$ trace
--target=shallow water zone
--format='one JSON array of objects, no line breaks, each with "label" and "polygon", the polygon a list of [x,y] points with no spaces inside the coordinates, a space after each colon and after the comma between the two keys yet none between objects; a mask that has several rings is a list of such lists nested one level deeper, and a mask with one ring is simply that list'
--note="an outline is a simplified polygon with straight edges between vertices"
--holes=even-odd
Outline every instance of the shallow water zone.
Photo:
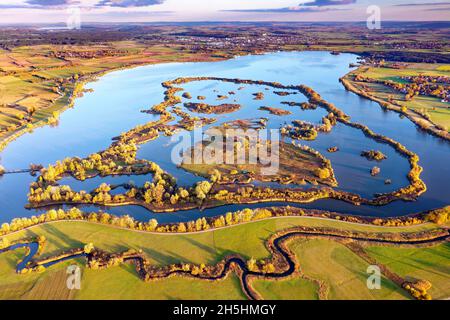
[{"label": "shallow water zone", "polygon": [[[383,207],[357,206],[334,200],[321,200],[308,204],[298,204],[294,206],[332,210],[344,213],[377,216],[398,216],[444,206],[450,202],[450,190],[448,186],[450,168],[444,164],[450,159],[450,144],[420,131],[408,119],[403,119],[396,113],[383,111],[377,104],[347,92],[338,80],[349,71],[349,64],[356,62],[356,56],[350,54],[332,55],[326,52],[292,52],[240,57],[232,60],[207,63],[177,63],[148,66],[113,72],[86,86],[95,90],[76,100],[75,106],[61,115],[58,127],[38,128],[12,142],[1,154],[1,164],[9,170],[26,168],[31,162],[46,165],[68,157],[76,156],[83,157],[108,147],[113,137],[138,125],[157,119],[157,116],[141,113],[141,109],[147,109],[163,100],[162,82],[180,77],[192,77],[203,76],[275,81],[285,85],[304,84],[314,89],[326,100],[334,104],[351,117],[351,121],[364,124],[376,132],[397,140],[420,157],[420,165],[425,168],[421,176],[429,189],[415,202],[397,201]],[[358,130],[339,124],[329,134],[319,134],[315,141],[300,143],[309,145],[331,160],[339,184],[338,189],[356,193],[369,198],[375,193],[392,191],[408,184],[406,176],[409,166],[407,160],[387,145],[378,143],[366,137]],[[281,101],[305,102],[304,95],[278,96],[263,88],[247,88],[238,92],[233,84],[214,81],[200,81],[186,84],[182,87],[193,95],[195,103],[197,95],[204,95],[206,103],[238,103],[243,106],[237,112],[223,115],[200,115],[219,119],[217,123],[243,118],[268,117],[270,127],[277,128],[282,124],[296,119],[317,123],[326,112],[320,108],[313,110],[302,110],[298,107],[280,106]],[[4,222],[16,217],[35,215],[37,211],[24,209],[29,184],[36,179],[25,173],[6,175],[0,179],[0,220]],[[110,212],[118,214],[129,214],[145,221],[154,217],[161,222],[190,220],[202,215],[215,215],[245,207],[259,207],[271,205],[286,205],[286,203],[265,203],[253,205],[232,205],[205,210],[202,214],[197,210],[174,213],[154,214],[141,207],[131,206],[108,208]],[[161,137],[140,147],[138,157],[154,161],[177,178],[179,184],[188,185],[202,179],[178,168],[171,160],[169,137]],[[93,189],[103,181],[110,183],[126,183],[131,180],[138,184],[152,177],[138,176],[124,176],[113,178],[95,178],[80,182],[70,178],[63,180],[75,189]],[[371,162],[359,155],[362,150],[379,149],[389,158],[381,163]],[[289,110],[293,114],[286,116],[277,116],[257,109],[261,106],[269,106]],[[369,169],[375,165],[381,168],[380,176],[371,177]],[[262,91],[265,96],[264,100],[255,101],[250,93]],[[330,154],[325,150],[332,146],[338,146],[341,151]],[[229,99],[221,101],[216,100],[218,94],[228,95]],[[391,179],[393,184],[385,185],[384,179]],[[89,206],[85,210],[98,210],[97,206]],[[236,95],[226,94],[234,89]]]}]

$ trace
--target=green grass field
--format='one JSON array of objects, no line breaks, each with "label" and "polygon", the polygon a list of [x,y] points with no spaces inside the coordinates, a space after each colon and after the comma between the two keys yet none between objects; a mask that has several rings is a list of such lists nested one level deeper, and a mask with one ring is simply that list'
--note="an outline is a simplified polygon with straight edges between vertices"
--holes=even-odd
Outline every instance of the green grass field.
[{"label": "green grass field", "polygon": [[[43,235],[48,239],[41,257],[52,255],[71,248],[81,246],[91,241],[96,247],[112,252],[124,251],[130,248],[141,249],[152,262],[159,265],[181,262],[214,264],[227,254],[238,253],[247,258],[261,259],[268,257],[269,253],[265,246],[265,240],[277,231],[300,225],[307,226],[326,227],[373,232],[412,232],[437,228],[433,223],[408,227],[390,228],[352,224],[338,221],[304,217],[288,217],[264,220],[217,230],[194,234],[152,234],[114,228],[110,226],[81,222],[72,222],[66,221],[37,226],[6,236],[11,241],[18,240],[29,236]],[[22,298],[45,299],[99,298],[110,299],[116,298],[139,299],[167,299],[171,298],[189,299],[215,298],[239,299],[244,297],[236,276],[231,276],[223,281],[216,283],[177,277],[147,284],[139,280],[131,266],[127,265],[99,271],[84,269],[82,281],[84,288],[79,292],[70,292],[64,288],[65,268],[73,262],[68,261],[51,267],[42,273],[19,275],[15,273],[16,264],[23,256],[24,250],[0,254],[0,299]],[[329,297],[338,299],[353,298],[404,298],[402,294],[395,292],[397,288],[387,280],[383,282],[387,288],[375,293],[367,292],[364,278],[367,265],[362,260],[340,244],[325,240],[295,241],[292,247],[296,254],[306,275],[329,282],[331,288]],[[263,297],[277,299],[315,299],[317,295],[316,284],[300,279],[291,279],[277,282],[256,281],[256,287]],[[211,285],[218,288],[211,294]]]},{"label": "green grass field", "polygon": [[[429,114],[432,121],[445,127],[450,131],[450,104],[441,102],[438,98],[423,96],[416,96],[410,101],[404,101],[404,94],[397,92],[390,88],[381,84],[365,83],[365,85],[370,89],[370,94],[387,101],[389,96],[391,96],[393,100],[414,110],[421,111],[425,111]],[[406,69],[379,68],[370,67],[361,74],[363,76],[378,80],[389,80],[401,83],[406,82],[400,77],[407,76],[417,76],[423,74],[433,76],[449,76],[448,66],[437,64],[422,64],[417,63],[409,65]]]},{"label": "green grass field", "polygon": [[[186,299],[237,300],[246,299],[245,295],[243,294],[239,280],[236,275],[231,274],[225,279],[217,282],[177,277],[146,283],[138,278],[133,266],[129,265],[124,265],[110,269],[98,271],[92,270],[85,270],[82,279],[82,288],[75,296],[76,299],[158,299],[156,300],[166,299],[170,300],[177,299]],[[97,285],[102,282],[102,286]]]},{"label": "green grass field", "polygon": [[367,268],[369,264],[343,245],[334,241],[322,239],[314,239],[310,240],[301,240],[296,242],[292,247],[300,263],[300,267],[305,275],[314,279],[323,281],[329,289],[328,299],[402,299],[409,297],[400,290],[400,288],[389,280],[383,277],[380,290],[368,290],[366,283],[368,275]]},{"label": "green grass field", "polygon": [[[9,131],[0,133],[0,139],[6,138],[27,125],[23,118],[30,117],[33,124],[41,120],[47,119],[53,115],[53,111],[60,111],[68,105],[70,96],[74,89],[73,76],[92,76],[121,68],[137,65],[172,62],[216,60],[211,55],[191,53],[181,49],[177,45],[168,47],[155,45],[148,46],[133,41],[118,41],[118,42],[81,46],[42,45],[15,47],[8,51],[0,50],[0,128],[9,128]],[[63,95],[54,90],[58,85],[58,80],[66,80],[59,90]],[[64,54],[69,53],[69,57],[63,58],[55,56],[55,51]],[[101,55],[103,49],[115,54],[109,55]],[[82,53],[93,53],[94,57],[84,57]],[[32,109],[36,110],[34,114],[28,112]]]},{"label": "green grass field", "polygon": [[261,295],[263,299],[268,300],[314,300],[318,299],[318,285],[311,281],[297,277],[293,279],[287,280],[263,280],[259,279],[253,281],[252,285],[255,290]]},{"label": "green grass field", "polygon": [[[279,149],[279,167],[276,175],[270,175],[262,173],[262,168],[266,166],[259,164],[201,164],[195,163],[193,156],[195,153],[193,150],[197,149],[204,144],[199,144],[195,147],[191,149],[191,152],[185,154],[184,162],[181,164],[181,168],[197,175],[209,178],[214,169],[220,172],[222,181],[232,181],[235,179],[242,181],[246,181],[250,175],[248,173],[250,172],[253,179],[257,181],[276,181],[279,179],[283,181],[289,181],[294,184],[305,184],[305,181],[312,181],[323,184],[333,185],[337,183],[333,176],[329,176],[322,179],[315,172],[324,166],[323,160],[317,156],[310,153],[288,143],[280,142]],[[244,149],[247,155],[249,151],[248,145]],[[225,147],[222,154],[226,153]],[[239,156],[235,152],[235,157]]]},{"label": "green grass field", "polygon": [[431,223],[404,228],[387,228],[369,225],[360,225],[331,220],[303,217],[287,217],[264,220],[222,229],[193,234],[158,234],[142,233],[114,228],[110,226],[83,222],[73,222],[65,221],[36,226],[6,237],[11,241],[37,235],[44,235],[48,240],[43,252],[43,256],[48,256],[73,247],[81,247],[86,243],[91,242],[98,248],[111,252],[125,251],[130,248],[143,250],[152,262],[161,265],[180,262],[205,263],[215,263],[225,256],[232,253],[239,253],[247,258],[261,259],[267,256],[268,252],[263,241],[279,230],[301,225],[307,226],[337,228],[348,230],[354,230],[372,232],[390,232],[430,230],[437,227]]},{"label": "green grass field", "polygon": [[[234,274],[230,274],[226,279],[217,282],[177,277],[146,283],[139,279],[133,265],[123,265],[105,270],[92,270],[85,268],[82,260],[65,262],[51,267],[43,273],[39,274],[19,275],[15,274],[15,262],[17,258],[22,257],[24,250],[14,252],[0,255],[0,274],[2,278],[0,282],[0,300],[11,299],[37,299],[41,300],[90,299],[154,299],[158,300],[171,299],[231,299],[238,300],[246,298],[242,291],[239,280]],[[81,290],[68,290],[66,285],[67,277],[66,268],[76,262],[82,268]]]},{"label": "green grass field", "polygon": [[393,271],[406,278],[417,279],[424,279],[430,281],[433,286],[429,292],[434,299],[446,299],[450,298],[450,244],[446,243],[438,246],[427,248],[388,248],[379,246],[375,247],[369,247],[367,250],[377,261],[387,266]]}]

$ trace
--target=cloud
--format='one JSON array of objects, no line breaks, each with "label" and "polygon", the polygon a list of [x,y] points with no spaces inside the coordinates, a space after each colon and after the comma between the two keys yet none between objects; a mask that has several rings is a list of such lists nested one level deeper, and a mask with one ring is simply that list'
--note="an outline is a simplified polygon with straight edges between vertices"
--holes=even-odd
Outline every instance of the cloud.
[{"label": "cloud", "polygon": [[[348,9],[327,8],[330,6],[345,5],[354,4],[358,0],[314,0],[314,1],[301,4],[299,6],[279,8],[263,9],[244,9],[224,10],[221,11],[234,12],[238,12],[271,13],[293,13],[297,12],[300,13],[311,13],[333,11],[343,11]],[[322,7],[328,7],[326,8],[320,8]]]},{"label": "cloud", "polygon": [[319,7],[324,6],[346,5],[347,5],[356,3],[357,0],[315,0],[311,2],[304,3],[303,6],[315,6]]},{"label": "cloud", "polygon": [[33,6],[58,6],[67,5],[72,3],[75,1],[67,0],[27,0],[26,3]]},{"label": "cloud", "polygon": [[346,11],[349,9],[337,8],[331,8],[309,7],[299,6],[295,6],[293,7],[276,8],[264,9],[237,9],[225,10],[221,10],[221,12],[231,12],[262,13],[313,13],[335,11]]},{"label": "cloud", "polygon": [[0,4],[0,9],[9,9],[26,8],[30,8],[30,6],[23,5],[7,4]]},{"label": "cloud", "polygon": [[81,2],[78,0],[26,0],[24,3],[20,4],[0,4],[0,8],[5,9],[36,9],[55,8],[59,8],[66,7],[73,4],[78,4]]},{"label": "cloud", "polygon": [[434,2],[430,3],[416,3],[402,4],[392,5],[395,6],[400,7],[407,6],[405,7],[412,6],[435,6],[450,5],[450,2]]},{"label": "cloud", "polygon": [[448,10],[450,11],[450,7],[442,7],[438,8],[428,8],[424,10],[427,11],[439,11],[439,12],[443,11]]},{"label": "cloud", "polygon": [[285,8],[261,9],[239,9],[223,10],[220,11],[224,12],[243,12],[252,13],[250,12],[259,13],[285,13],[306,12],[316,12],[329,11],[329,9],[306,8],[294,7],[287,7]]},{"label": "cloud", "polygon": [[[56,8],[61,8],[66,7],[70,5],[77,4],[82,4],[81,0],[27,0],[21,4],[0,4],[0,8],[6,9],[11,8],[24,8],[33,9]],[[166,0],[101,0],[96,4],[90,6],[95,7],[113,7],[124,8],[143,7],[161,4]]]},{"label": "cloud", "polygon": [[165,0],[102,0],[96,5],[98,6],[119,7],[123,8],[136,7],[142,7],[156,5],[162,4]]},{"label": "cloud", "polygon": [[[126,18],[131,18],[129,17],[136,18],[140,18],[149,16],[158,15],[165,16],[172,15],[176,12],[172,11],[148,11],[144,12],[140,11],[127,11],[126,14]],[[99,15],[97,16],[106,17],[111,17],[122,18],[125,16],[123,12],[115,11],[111,12],[96,14],[92,14],[92,16]]]}]

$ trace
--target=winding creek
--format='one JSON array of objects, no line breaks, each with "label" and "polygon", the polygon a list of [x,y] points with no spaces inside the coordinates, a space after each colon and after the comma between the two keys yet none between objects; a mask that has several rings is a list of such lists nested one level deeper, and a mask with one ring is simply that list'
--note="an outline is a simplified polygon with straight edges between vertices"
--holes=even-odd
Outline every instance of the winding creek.
[{"label": "winding creek", "polygon": [[[338,79],[350,71],[349,64],[356,62],[356,56],[351,54],[332,55],[326,52],[283,52],[262,55],[239,57],[228,61],[201,63],[177,63],[154,65],[112,72],[87,85],[93,91],[76,100],[74,107],[61,114],[58,126],[37,128],[33,132],[22,136],[7,146],[1,155],[1,164],[8,170],[25,169],[31,163],[47,165],[71,156],[83,157],[108,147],[113,137],[136,126],[157,118],[157,116],[141,113],[141,109],[147,109],[163,100],[162,82],[180,77],[208,76],[273,81],[288,85],[304,84],[314,89],[326,100],[334,104],[351,117],[352,121],[367,125],[375,132],[395,139],[420,156],[420,164],[424,169],[421,176],[427,186],[427,191],[414,202],[397,201],[381,207],[365,206],[355,206],[338,200],[320,200],[307,204],[292,204],[292,206],[327,210],[350,214],[386,217],[398,216],[441,207],[450,203],[450,168],[447,164],[450,158],[450,143],[420,131],[407,119],[403,119],[396,113],[382,110],[377,104],[346,91]],[[361,131],[338,123],[330,133],[321,133],[315,141],[300,143],[309,145],[331,160],[339,185],[337,189],[356,193],[369,198],[375,193],[392,191],[407,185],[408,161],[388,145],[378,143],[364,136]],[[305,98],[301,95],[282,97],[266,93],[265,101],[256,102],[247,94],[262,90],[258,88],[245,88],[247,96],[238,94],[236,98],[243,107],[236,112],[219,116],[210,115],[218,118],[218,123],[235,119],[267,117],[271,127],[277,128],[283,123],[297,119],[317,123],[325,113],[323,109],[309,110],[286,106],[281,108],[292,111],[292,115],[279,117],[257,110],[258,106],[268,105],[278,108],[281,101],[304,102]],[[0,222],[7,222],[14,218],[35,215],[37,211],[24,209],[29,184],[36,179],[27,173],[7,174],[0,178]],[[161,223],[193,220],[201,216],[213,216],[248,207],[252,208],[287,204],[283,202],[246,205],[231,205],[209,209],[200,212],[196,209],[173,213],[153,213],[141,207],[135,206],[109,207],[107,211],[118,215],[127,214],[144,221],[155,218]],[[202,179],[176,167],[171,160],[170,137],[162,137],[141,146],[137,157],[154,161],[177,178],[179,184],[188,185]],[[60,184],[68,184],[75,190],[91,190],[103,182],[118,184],[133,182],[139,185],[152,178],[147,176],[120,176],[103,178],[98,177],[81,182],[71,178],[65,178]],[[194,95],[204,95],[207,103],[214,103],[213,89],[222,94],[234,89],[231,84],[205,81],[182,86]],[[362,150],[379,149],[389,158],[381,163],[371,162],[359,155]],[[371,177],[369,171],[375,164],[382,169],[379,177]],[[332,154],[325,151],[332,146],[338,146],[340,151]],[[98,206],[85,206],[84,211],[98,210]],[[385,185],[384,179],[391,179],[393,184]]]},{"label": "winding creek", "polygon": [[[28,249],[27,253],[17,265],[16,268],[16,272],[19,273],[34,259],[35,259],[39,249],[39,244],[36,242],[26,242],[22,243],[17,243],[5,249],[0,250],[0,254],[4,252],[18,250],[16,249],[26,248]],[[58,259],[53,260],[49,262],[41,264],[43,267],[47,268],[56,264],[66,261],[83,257],[86,257],[86,254],[74,254],[69,256]]]},{"label": "winding creek", "polygon": [[[409,246],[432,245],[440,243],[448,238],[448,232],[444,232],[427,238],[409,239],[405,238],[395,239],[383,239],[371,238],[370,236],[358,234],[352,235],[347,235],[331,232],[318,231],[314,228],[302,227],[304,228],[294,228],[274,237],[272,240],[269,240],[267,246],[272,255],[272,261],[281,261],[282,268],[271,273],[263,273],[259,271],[249,270],[246,260],[238,256],[232,256],[226,257],[223,261],[223,268],[217,275],[192,275],[190,271],[172,270],[154,277],[152,279],[168,277],[172,275],[182,275],[205,280],[216,280],[225,278],[232,270],[232,264],[237,265],[241,271],[240,275],[242,288],[249,299],[258,299],[258,295],[249,283],[249,277],[263,277],[267,279],[279,279],[287,277],[297,271],[297,266],[295,258],[292,258],[292,253],[285,245],[288,240],[296,238],[320,238],[331,239],[336,241],[352,239],[353,241],[365,243],[375,243],[387,245],[405,245]],[[4,252],[11,251],[21,248],[28,248],[28,252],[18,265],[16,269],[19,274],[27,265],[27,264],[35,258],[40,245],[36,242],[29,242],[27,243],[17,243],[3,250],[0,250],[0,254]],[[145,279],[149,275],[146,267],[145,258],[139,255],[123,257],[123,262],[127,262],[134,263],[140,278]],[[38,264],[46,268],[64,261],[80,258],[86,258],[90,255],[83,253],[74,253],[58,258],[49,258],[47,262]]]}]

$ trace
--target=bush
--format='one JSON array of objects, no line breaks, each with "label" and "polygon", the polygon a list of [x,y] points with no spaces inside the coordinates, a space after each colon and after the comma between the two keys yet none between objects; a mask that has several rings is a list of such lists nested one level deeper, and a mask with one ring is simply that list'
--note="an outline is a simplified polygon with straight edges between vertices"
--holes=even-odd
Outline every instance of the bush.
[{"label": "bush", "polygon": [[315,175],[321,179],[328,179],[331,175],[330,170],[327,168],[319,168],[315,170]]},{"label": "bush", "polygon": [[1,238],[0,241],[0,250],[3,249],[4,249],[10,246],[9,240],[6,238]]},{"label": "bush", "polygon": [[84,253],[87,254],[91,253],[94,249],[94,245],[91,243],[89,243],[85,245],[84,248]]},{"label": "bush", "polygon": [[437,224],[444,224],[450,221],[450,206],[446,206],[446,207],[439,209],[434,210],[429,212],[426,216],[426,220],[429,221],[433,222]]}]

